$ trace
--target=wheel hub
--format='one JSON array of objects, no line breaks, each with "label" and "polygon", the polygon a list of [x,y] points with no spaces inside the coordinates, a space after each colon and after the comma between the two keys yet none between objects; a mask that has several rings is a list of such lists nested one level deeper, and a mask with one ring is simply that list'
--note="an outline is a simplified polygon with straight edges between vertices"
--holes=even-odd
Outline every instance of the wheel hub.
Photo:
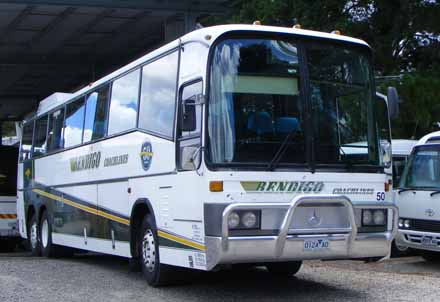
[{"label": "wheel hub", "polygon": [[149,272],[153,272],[155,268],[156,259],[155,255],[156,255],[154,236],[151,230],[149,228],[144,234],[142,242],[142,259],[145,266]]},{"label": "wheel hub", "polygon": [[37,229],[37,225],[35,221],[31,226],[30,233],[30,242],[33,249],[35,249],[37,248],[38,240]]},{"label": "wheel hub", "polygon": [[47,219],[46,218],[43,222],[41,229],[41,239],[43,247],[46,248],[48,245],[49,231],[49,227]]}]

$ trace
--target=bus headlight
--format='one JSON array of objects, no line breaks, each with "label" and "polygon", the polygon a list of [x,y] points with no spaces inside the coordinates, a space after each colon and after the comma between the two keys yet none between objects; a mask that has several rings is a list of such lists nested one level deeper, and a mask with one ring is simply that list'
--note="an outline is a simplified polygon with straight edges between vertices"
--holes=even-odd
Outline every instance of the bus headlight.
[{"label": "bus headlight", "polygon": [[241,230],[250,229],[260,229],[261,214],[261,210],[240,210],[238,211],[234,211],[229,214],[228,219],[228,225],[229,229]]},{"label": "bus headlight", "polygon": [[403,219],[400,218],[398,222],[398,226],[399,228],[403,228],[404,224]]},{"label": "bus headlight", "polygon": [[255,213],[251,212],[247,212],[243,214],[242,219],[242,224],[247,228],[254,228],[256,225],[257,221],[257,217]]},{"label": "bus headlight", "polygon": [[405,219],[403,225],[405,228],[409,229],[410,227],[410,220],[409,219]]},{"label": "bus headlight", "polygon": [[240,219],[239,215],[235,212],[231,212],[229,215],[228,220],[228,226],[230,229],[237,228],[240,223]]},{"label": "bus headlight", "polygon": [[387,219],[387,210],[385,209],[363,209],[362,212],[362,225],[365,226],[382,226],[386,225]]}]

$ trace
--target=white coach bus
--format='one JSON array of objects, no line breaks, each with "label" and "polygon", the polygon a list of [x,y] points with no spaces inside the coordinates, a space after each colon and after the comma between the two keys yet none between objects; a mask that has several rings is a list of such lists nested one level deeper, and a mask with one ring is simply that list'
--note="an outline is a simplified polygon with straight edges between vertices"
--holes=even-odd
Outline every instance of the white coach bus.
[{"label": "white coach bus", "polygon": [[[389,150],[381,150],[370,47],[365,42],[345,36],[298,29],[251,25],[228,25],[200,29],[183,36],[75,93],[42,102],[34,118],[25,121],[19,168],[18,211],[21,235],[29,239],[34,254],[53,256],[63,247],[94,251],[126,257],[139,264],[149,284],[156,286],[166,283],[178,267],[211,270],[230,264],[245,263],[264,265],[273,273],[291,275],[297,272],[305,259],[378,259],[388,256],[397,227],[397,211],[394,205],[385,166],[390,166]],[[352,146],[360,151],[345,154],[344,149]],[[354,143],[366,141],[364,147]]]}]

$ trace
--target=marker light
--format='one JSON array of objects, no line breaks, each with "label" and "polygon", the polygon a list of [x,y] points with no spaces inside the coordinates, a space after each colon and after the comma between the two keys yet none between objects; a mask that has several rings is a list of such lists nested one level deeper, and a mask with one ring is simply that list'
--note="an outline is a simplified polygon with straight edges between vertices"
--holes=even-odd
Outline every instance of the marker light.
[{"label": "marker light", "polygon": [[253,22],[253,25],[262,25],[261,22],[262,21],[257,20]]},{"label": "marker light", "polygon": [[223,192],[223,182],[221,181],[210,181],[209,186],[211,192]]},{"label": "marker light", "polygon": [[301,25],[300,24],[296,24],[292,27],[295,29],[301,29]]},{"label": "marker light", "polygon": [[228,227],[231,229],[238,227],[238,226],[240,223],[240,216],[235,212],[231,212],[228,217]]},{"label": "marker light", "polygon": [[251,228],[255,227],[255,226],[257,222],[257,218],[255,214],[256,213],[251,212],[247,212],[243,214],[242,219],[242,224],[247,228]]},{"label": "marker light", "polygon": [[337,30],[333,30],[331,33],[332,34],[341,35],[341,31]]}]

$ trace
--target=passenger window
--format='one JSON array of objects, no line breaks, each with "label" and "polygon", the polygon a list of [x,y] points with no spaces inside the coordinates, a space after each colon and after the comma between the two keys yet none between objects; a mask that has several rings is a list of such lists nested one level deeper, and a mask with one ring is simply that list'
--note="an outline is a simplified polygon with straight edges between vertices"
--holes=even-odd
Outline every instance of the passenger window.
[{"label": "passenger window", "polygon": [[107,113],[108,107],[107,103],[108,99],[109,86],[106,86],[92,93],[87,96],[86,105],[85,122],[83,138],[83,143],[96,140],[101,138],[105,136],[106,131],[107,127]]},{"label": "passenger window", "polygon": [[67,104],[66,109],[66,113],[64,131],[64,146],[67,148],[76,145],[81,144],[82,140],[82,136],[84,119],[84,112],[85,110],[84,101],[82,98],[74,102]]},{"label": "passenger window", "polygon": [[173,137],[176,91],[177,71],[178,53],[174,52],[155,61],[143,67],[142,72],[142,78],[141,99],[140,112],[139,127],[155,133],[169,137]]},{"label": "passenger window", "polygon": [[60,149],[63,147],[63,134],[64,112],[64,108],[62,108],[50,114],[49,121],[48,140],[47,138],[48,146],[48,151],[52,151]]},{"label": "passenger window", "polygon": [[46,140],[46,136],[48,128],[48,117],[47,115],[45,116],[40,118],[36,121],[35,126],[35,135],[33,145],[33,157],[45,154],[47,149]]},{"label": "passenger window", "polygon": [[[200,81],[184,87],[181,94],[181,109],[180,115],[183,116],[183,108],[185,100],[188,106],[186,107],[193,106],[194,108],[195,115],[196,119],[195,128],[193,131],[180,131],[180,137],[183,138],[200,135],[201,127],[202,111],[200,105],[193,105],[195,100],[195,96],[202,94],[203,90],[203,85],[201,81]],[[183,118],[179,118],[180,122],[183,122]],[[179,129],[183,129],[182,125],[180,125]]]},{"label": "passenger window", "polygon": [[138,103],[139,86],[140,78],[140,70],[136,70],[118,79],[113,82],[111,97],[111,102],[109,118],[109,126],[108,133],[109,135],[131,129],[136,127]]},{"label": "passenger window", "polygon": [[33,121],[29,123],[28,123],[23,126],[22,136],[22,140],[20,154],[20,159],[21,161],[28,160],[31,158],[31,153],[33,134],[33,129],[34,123]]}]

